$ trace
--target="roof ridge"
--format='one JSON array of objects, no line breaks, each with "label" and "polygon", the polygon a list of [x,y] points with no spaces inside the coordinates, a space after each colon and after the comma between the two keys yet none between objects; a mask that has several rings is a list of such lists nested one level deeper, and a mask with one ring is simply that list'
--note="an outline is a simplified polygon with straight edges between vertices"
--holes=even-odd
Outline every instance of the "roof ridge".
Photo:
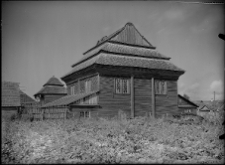
[{"label": "roof ridge", "polygon": [[[134,28],[134,29],[139,35],[148,45],[145,46],[147,47],[149,47],[155,49],[156,47],[151,44],[137,29],[131,22],[128,22],[124,25],[126,26],[124,26],[112,34],[111,35],[102,37],[101,40],[98,40],[97,45],[96,45],[90,49],[83,53],[83,55],[85,55],[92,50],[98,47],[103,44],[103,43],[108,42],[113,38],[120,34],[123,31],[129,26]],[[144,45],[137,44],[133,44],[139,46],[144,46]],[[123,41],[122,43],[124,43]]]},{"label": "roof ridge", "polygon": [[[104,40],[100,42],[96,45],[85,52],[82,54],[84,55],[88,53],[90,51],[96,48],[104,43],[110,39],[114,37],[126,27],[124,25],[123,27],[119,29],[115,32],[108,36],[107,39]],[[103,39],[105,37],[104,35]]]},{"label": "roof ridge", "polygon": [[53,75],[43,86],[43,87],[48,85],[59,86],[64,86],[64,85],[58,78]]}]

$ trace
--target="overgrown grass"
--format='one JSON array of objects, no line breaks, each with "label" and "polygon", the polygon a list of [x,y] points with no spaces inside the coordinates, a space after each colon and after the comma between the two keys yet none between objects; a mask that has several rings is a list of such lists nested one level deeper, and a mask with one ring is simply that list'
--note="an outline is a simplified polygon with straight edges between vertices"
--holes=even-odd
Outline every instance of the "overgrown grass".
[{"label": "overgrown grass", "polygon": [[189,119],[177,119],[169,118],[153,119],[140,117],[130,120],[118,120],[114,119],[108,120],[102,118],[82,120],[57,120],[35,121],[31,122],[21,120],[7,121],[6,128],[6,132],[4,135],[2,145],[2,163],[81,163],[171,163],[200,163],[204,162],[213,163],[224,163],[224,141],[219,140],[218,137],[224,131],[222,125],[215,123],[211,123],[207,121],[195,122],[185,122]]}]

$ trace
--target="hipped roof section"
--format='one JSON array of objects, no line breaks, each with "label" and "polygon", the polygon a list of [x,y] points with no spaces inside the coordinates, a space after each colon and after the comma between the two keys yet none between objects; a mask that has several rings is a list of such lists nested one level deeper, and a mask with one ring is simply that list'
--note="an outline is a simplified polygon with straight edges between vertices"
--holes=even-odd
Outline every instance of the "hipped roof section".
[{"label": "hipped roof section", "polygon": [[50,78],[43,86],[40,91],[33,95],[36,96],[40,94],[60,94],[64,95],[67,94],[66,88],[64,86],[60,81],[59,79],[58,79],[54,76]]},{"label": "hipped roof section", "polygon": [[50,86],[48,85],[57,86],[65,86],[60,82],[59,78],[58,80],[55,76],[51,77],[43,86]]},{"label": "hipped roof section", "polygon": [[184,70],[181,69],[176,66],[170,62],[166,60],[152,59],[140,58],[129,56],[122,56],[114,54],[114,55],[106,53],[101,53],[96,56],[80,64],[75,67],[68,73],[63,77],[65,77],[77,71],[81,70],[90,66],[94,64],[107,65],[114,66],[133,67],[140,68],[153,69],[162,70],[175,71],[184,73]]},{"label": "hipped roof section", "polygon": [[124,43],[126,44],[139,46],[146,47],[153,49],[157,48],[155,47],[143,36],[140,33],[135,27],[132,23],[128,22],[125,26],[118,30],[114,33],[108,36],[109,37],[105,36],[104,37],[96,43],[98,44],[87,51],[83,53],[84,55],[106,42],[110,41],[114,41],[120,43]]},{"label": "hipped roof section", "polygon": [[44,108],[56,106],[66,106],[75,102],[79,100],[89,96],[98,92],[100,91],[93,91],[95,92],[85,93],[74,95],[69,95],[65,96],[53,101],[46,104],[41,107]]},{"label": "hipped roof section", "polygon": [[167,57],[158,52],[152,44],[147,41],[139,32],[132,23],[127,23],[124,27],[120,29],[111,35],[107,37],[103,37],[100,41],[97,42],[97,45],[85,52],[82,59],[76,63],[72,65],[73,69],[68,73],[60,78],[62,79],[79,70],[84,69],[94,64],[120,66],[135,67],[151,69],[157,69],[175,71],[180,72],[182,75],[185,71],[181,69],[169,62],[170,57]]}]

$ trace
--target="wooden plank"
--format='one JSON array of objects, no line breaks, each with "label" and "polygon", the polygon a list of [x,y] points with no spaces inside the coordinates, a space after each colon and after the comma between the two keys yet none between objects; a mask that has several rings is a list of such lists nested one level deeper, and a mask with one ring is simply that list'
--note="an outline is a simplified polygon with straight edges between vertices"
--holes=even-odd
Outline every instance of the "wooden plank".
[{"label": "wooden plank", "polygon": [[151,81],[152,89],[151,87],[152,91],[151,93],[152,95],[152,115],[154,119],[155,117],[155,89],[154,76],[153,78],[152,76]]},{"label": "wooden plank", "polygon": [[134,118],[135,116],[135,110],[134,107],[135,109],[134,104],[134,76],[131,76],[131,118]]}]

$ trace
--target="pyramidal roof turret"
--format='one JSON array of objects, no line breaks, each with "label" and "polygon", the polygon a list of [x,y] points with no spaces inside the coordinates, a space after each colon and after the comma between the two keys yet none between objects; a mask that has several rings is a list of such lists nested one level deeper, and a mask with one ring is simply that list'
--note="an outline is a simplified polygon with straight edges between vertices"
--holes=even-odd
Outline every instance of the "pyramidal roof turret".
[{"label": "pyramidal roof turret", "polygon": [[50,86],[48,85],[55,86],[64,86],[60,81],[59,79],[54,76],[53,76],[42,86]]},{"label": "pyramidal roof turret", "polygon": [[96,43],[98,44],[87,51],[83,53],[84,55],[88,53],[90,51],[98,47],[104,43],[109,42],[115,43],[119,43],[132,46],[136,46],[148,48],[154,49],[157,47],[155,47],[143,36],[140,33],[132,23],[129,22],[125,24],[125,26],[118,30],[114,33],[108,36],[105,36]]}]

